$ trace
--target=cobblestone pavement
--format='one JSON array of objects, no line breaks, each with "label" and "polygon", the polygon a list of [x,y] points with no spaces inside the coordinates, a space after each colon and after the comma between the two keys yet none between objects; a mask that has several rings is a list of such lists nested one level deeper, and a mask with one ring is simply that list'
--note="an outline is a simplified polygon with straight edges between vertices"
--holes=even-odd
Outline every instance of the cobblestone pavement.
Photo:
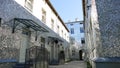
[{"label": "cobblestone pavement", "polygon": [[84,61],[71,61],[73,62],[66,63],[63,65],[53,65],[51,66],[50,64],[49,68],[87,68],[87,67]]}]

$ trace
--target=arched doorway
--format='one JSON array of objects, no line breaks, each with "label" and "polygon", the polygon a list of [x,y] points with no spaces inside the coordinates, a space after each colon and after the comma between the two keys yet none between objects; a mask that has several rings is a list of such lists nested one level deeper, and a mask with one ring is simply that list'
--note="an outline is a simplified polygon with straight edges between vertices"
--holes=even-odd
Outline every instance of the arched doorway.
[{"label": "arched doorway", "polygon": [[82,60],[82,50],[79,50],[79,59]]},{"label": "arched doorway", "polygon": [[65,59],[65,55],[64,51],[60,51],[59,56],[59,62],[60,64],[64,64]]}]

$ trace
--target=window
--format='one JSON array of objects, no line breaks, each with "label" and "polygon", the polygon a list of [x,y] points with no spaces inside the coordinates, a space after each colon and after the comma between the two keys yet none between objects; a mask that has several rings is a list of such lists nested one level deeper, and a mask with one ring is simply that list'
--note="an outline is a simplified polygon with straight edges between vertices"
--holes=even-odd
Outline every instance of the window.
[{"label": "window", "polygon": [[53,31],[54,29],[54,21],[55,20],[51,19],[51,27]]},{"label": "window", "polygon": [[81,43],[84,44],[85,44],[85,40],[81,40]]},{"label": "window", "polygon": [[57,26],[57,32],[59,35],[59,26]]},{"label": "window", "polygon": [[83,24],[83,22],[80,22],[80,24]]},{"label": "window", "polygon": [[83,27],[80,27],[80,33],[84,33],[84,31]]},{"label": "window", "polygon": [[41,47],[45,47],[45,38],[41,37]]},{"label": "window", "polygon": [[87,8],[86,6],[87,10],[87,19],[89,16],[90,11],[89,13],[91,6],[91,5],[89,0],[87,0]]},{"label": "window", "polygon": [[29,35],[32,33],[27,29],[29,28],[23,28],[22,33],[22,34]]},{"label": "window", "polygon": [[42,22],[46,23],[46,12],[43,8],[42,11]]},{"label": "window", "polygon": [[75,54],[75,50],[72,50],[72,56],[76,55]]},{"label": "window", "polygon": [[62,34],[62,38],[63,36],[63,30],[61,32]]},{"label": "window", "polygon": [[67,36],[68,41],[69,39],[69,37]]},{"label": "window", "polygon": [[71,28],[70,30],[71,34],[74,34],[74,28]]},{"label": "window", "polygon": [[65,34],[65,40],[66,38],[66,32]]},{"label": "window", "polygon": [[72,26],[74,24],[69,24]]},{"label": "window", "polygon": [[85,44],[85,39],[83,38],[81,38],[81,43],[84,44]]},{"label": "window", "polygon": [[33,7],[33,0],[25,0],[25,6],[28,10],[32,11]]},{"label": "window", "polygon": [[45,2],[46,4],[47,0],[42,0],[44,4]]}]

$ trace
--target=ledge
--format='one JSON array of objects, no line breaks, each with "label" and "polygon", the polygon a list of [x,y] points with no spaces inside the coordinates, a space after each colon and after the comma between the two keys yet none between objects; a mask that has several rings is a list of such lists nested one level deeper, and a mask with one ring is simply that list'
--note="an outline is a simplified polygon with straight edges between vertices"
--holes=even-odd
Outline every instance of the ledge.
[{"label": "ledge", "polygon": [[92,59],[93,61],[97,63],[100,62],[119,62],[120,64],[120,57],[99,57],[101,58],[96,58]]},{"label": "ledge", "polygon": [[2,59],[1,58],[0,63],[8,63],[13,62],[17,62],[17,60],[13,59]]}]

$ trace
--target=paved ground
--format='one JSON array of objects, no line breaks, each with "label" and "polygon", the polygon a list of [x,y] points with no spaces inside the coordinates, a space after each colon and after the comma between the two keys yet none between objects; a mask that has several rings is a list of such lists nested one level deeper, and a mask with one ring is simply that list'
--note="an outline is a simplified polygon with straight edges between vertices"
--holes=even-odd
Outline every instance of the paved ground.
[{"label": "paved ground", "polygon": [[85,62],[83,61],[71,61],[73,62],[66,63],[63,65],[59,65],[49,66],[49,68],[87,68]]}]

